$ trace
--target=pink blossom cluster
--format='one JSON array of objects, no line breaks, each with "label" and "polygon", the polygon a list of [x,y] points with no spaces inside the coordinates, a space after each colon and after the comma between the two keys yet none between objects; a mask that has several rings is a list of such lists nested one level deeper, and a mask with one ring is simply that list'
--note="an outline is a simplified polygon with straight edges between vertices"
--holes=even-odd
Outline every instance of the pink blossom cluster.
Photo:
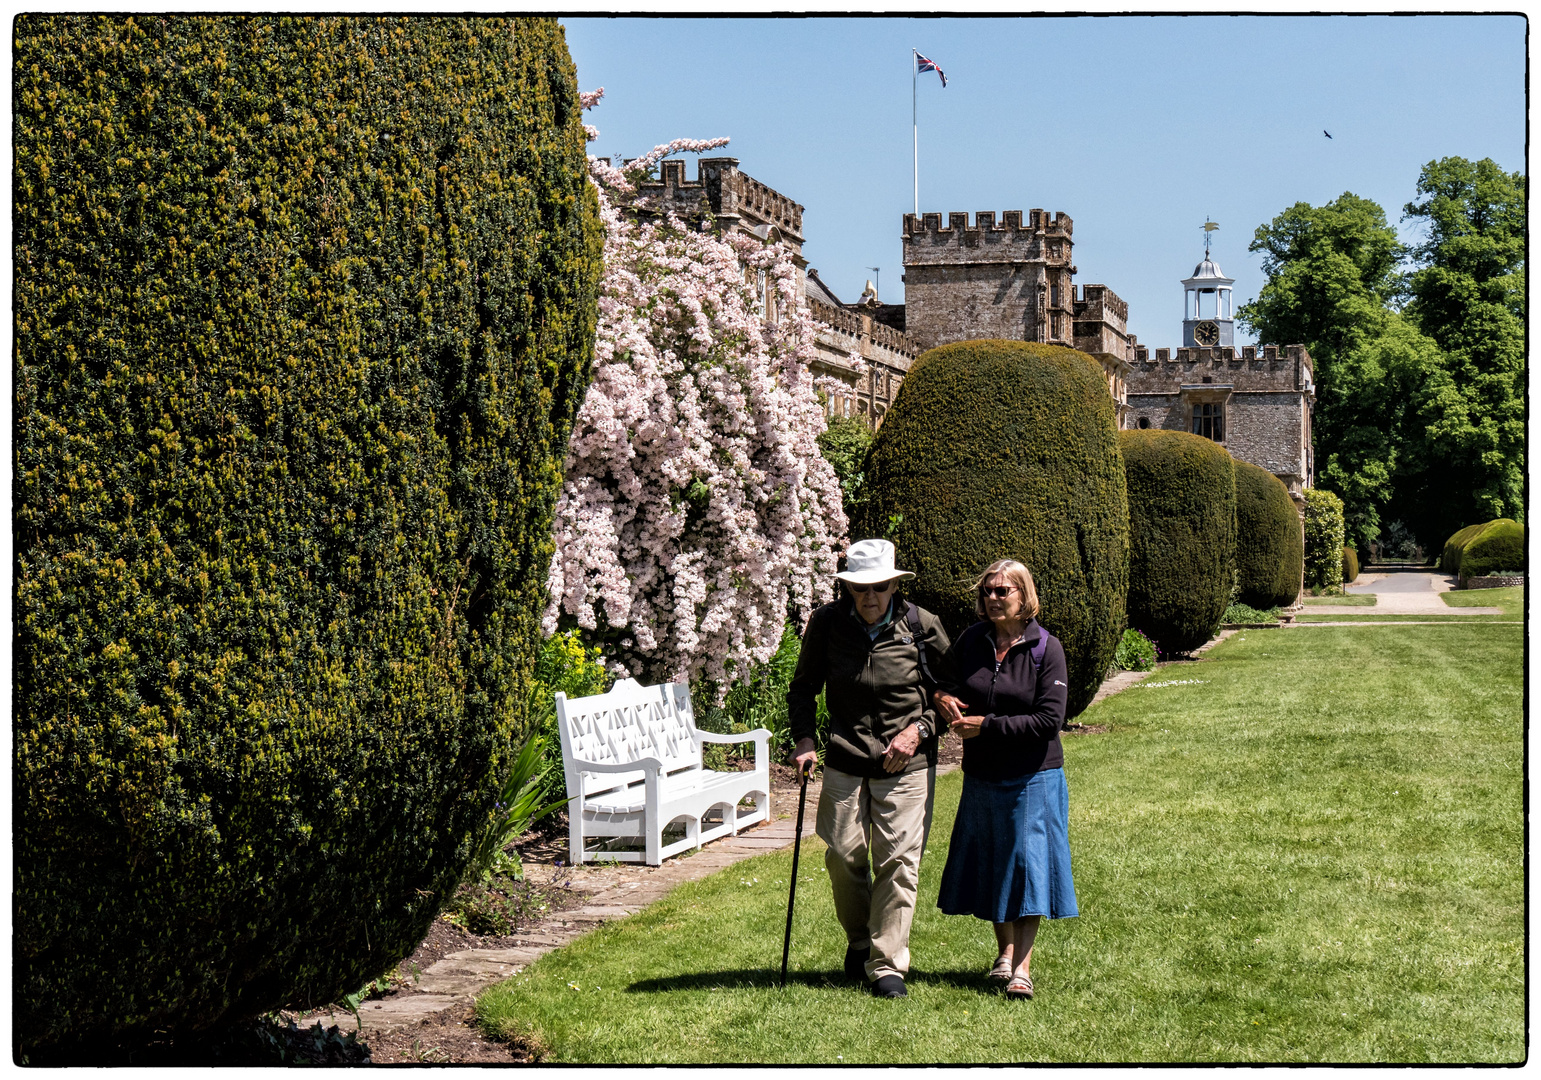
[{"label": "pink blossom cluster", "polygon": [[[606,238],[593,381],[574,425],[556,515],[547,630],[574,623],[602,645],[612,669],[649,682],[704,677],[722,688],[774,654],[792,608],[805,615],[828,598],[846,526],[837,479],[815,443],[825,424],[809,367],[813,352],[813,326],[789,250],[748,236],[691,230],[674,217],[640,224],[617,203],[634,188],[620,171],[590,157]],[[626,167],[631,176],[671,153],[715,148],[727,140],[674,141]],[[761,280],[775,296],[775,321],[765,319]]]}]

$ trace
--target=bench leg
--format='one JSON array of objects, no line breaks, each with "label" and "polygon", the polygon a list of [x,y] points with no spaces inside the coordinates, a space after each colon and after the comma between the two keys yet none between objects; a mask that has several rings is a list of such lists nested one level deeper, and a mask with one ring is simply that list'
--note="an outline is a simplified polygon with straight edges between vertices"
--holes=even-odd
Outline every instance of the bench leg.
[{"label": "bench leg", "polygon": [[582,831],[582,812],[575,800],[569,804],[569,833],[570,865],[581,865],[584,861],[584,843]]},{"label": "bench leg", "polygon": [[687,838],[692,840],[692,850],[701,850],[702,844],[700,839],[701,829],[701,825],[699,817],[694,817],[687,818],[686,825],[686,832]]}]

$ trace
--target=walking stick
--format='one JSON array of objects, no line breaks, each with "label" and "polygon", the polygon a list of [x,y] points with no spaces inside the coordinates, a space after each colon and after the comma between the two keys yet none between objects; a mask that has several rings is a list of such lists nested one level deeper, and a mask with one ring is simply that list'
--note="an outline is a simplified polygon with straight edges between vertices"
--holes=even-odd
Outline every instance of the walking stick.
[{"label": "walking stick", "polygon": [[801,785],[794,846],[794,858],[792,868],[787,919],[785,931],[780,983],[781,988],[785,988],[796,889],[801,836],[803,827],[808,771],[799,767]]}]

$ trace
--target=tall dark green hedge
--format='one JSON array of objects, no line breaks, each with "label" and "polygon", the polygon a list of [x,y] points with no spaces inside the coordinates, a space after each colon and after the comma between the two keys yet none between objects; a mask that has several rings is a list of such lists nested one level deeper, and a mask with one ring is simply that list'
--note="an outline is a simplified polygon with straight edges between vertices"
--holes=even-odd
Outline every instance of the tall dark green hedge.
[{"label": "tall dark green hedge", "polygon": [[1119,432],[1128,483],[1131,552],[1127,623],[1155,640],[1164,655],[1187,652],[1207,641],[1218,630],[1234,586],[1237,543],[1237,488],[1231,456],[1218,444],[1201,436],[1178,431],[1151,429]]},{"label": "tall dark green hedge", "polygon": [[1070,678],[1069,713],[1074,716],[1090,702],[1118,644],[1127,584],[1128,512],[1112,402],[1100,369],[1084,354],[1061,347],[1014,341],[974,340],[931,349],[916,361],[876,436],[866,467],[868,501],[850,536],[887,536],[890,522],[900,515],[894,535],[899,565],[918,574],[908,592],[915,602],[937,613],[954,636],[977,619],[972,582],[989,563],[1005,557],[1020,560],[1032,571],[1042,606],[1041,621],[1065,646]]},{"label": "tall dark green hedge", "polygon": [[392,965],[416,945],[464,869],[506,760],[536,650],[553,502],[571,422],[589,377],[602,246],[572,65],[560,27],[551,20],[22,15],[14,24],[15,376],[14,1022],[22,1047],[133,1037],[152,1029],[197,1030],[224,1018],[331,1001]]},{"label": "tall dark green hedge", "polygon": [[1236,565],[1241,602],[1261,610],[1293,604],[1300,591],[1303,563],[1303,535],[1300,515],[1283,482],[1265,468],[1233,459],[1237,505]]}]

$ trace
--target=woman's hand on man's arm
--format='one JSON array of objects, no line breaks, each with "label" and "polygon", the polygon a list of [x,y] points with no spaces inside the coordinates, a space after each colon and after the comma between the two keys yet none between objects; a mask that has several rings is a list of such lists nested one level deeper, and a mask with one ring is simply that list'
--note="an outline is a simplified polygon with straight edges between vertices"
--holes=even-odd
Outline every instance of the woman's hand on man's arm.
[{"label": "woman's hand on man's arm", "polygon": [[944,727],[957,731],[961,738],[967,739],[977,735],[983,722],[983,716],[968,716],[963,713],[963,701],[940,690],[932,693],[932,702],[939,718],[943,721]]}]

